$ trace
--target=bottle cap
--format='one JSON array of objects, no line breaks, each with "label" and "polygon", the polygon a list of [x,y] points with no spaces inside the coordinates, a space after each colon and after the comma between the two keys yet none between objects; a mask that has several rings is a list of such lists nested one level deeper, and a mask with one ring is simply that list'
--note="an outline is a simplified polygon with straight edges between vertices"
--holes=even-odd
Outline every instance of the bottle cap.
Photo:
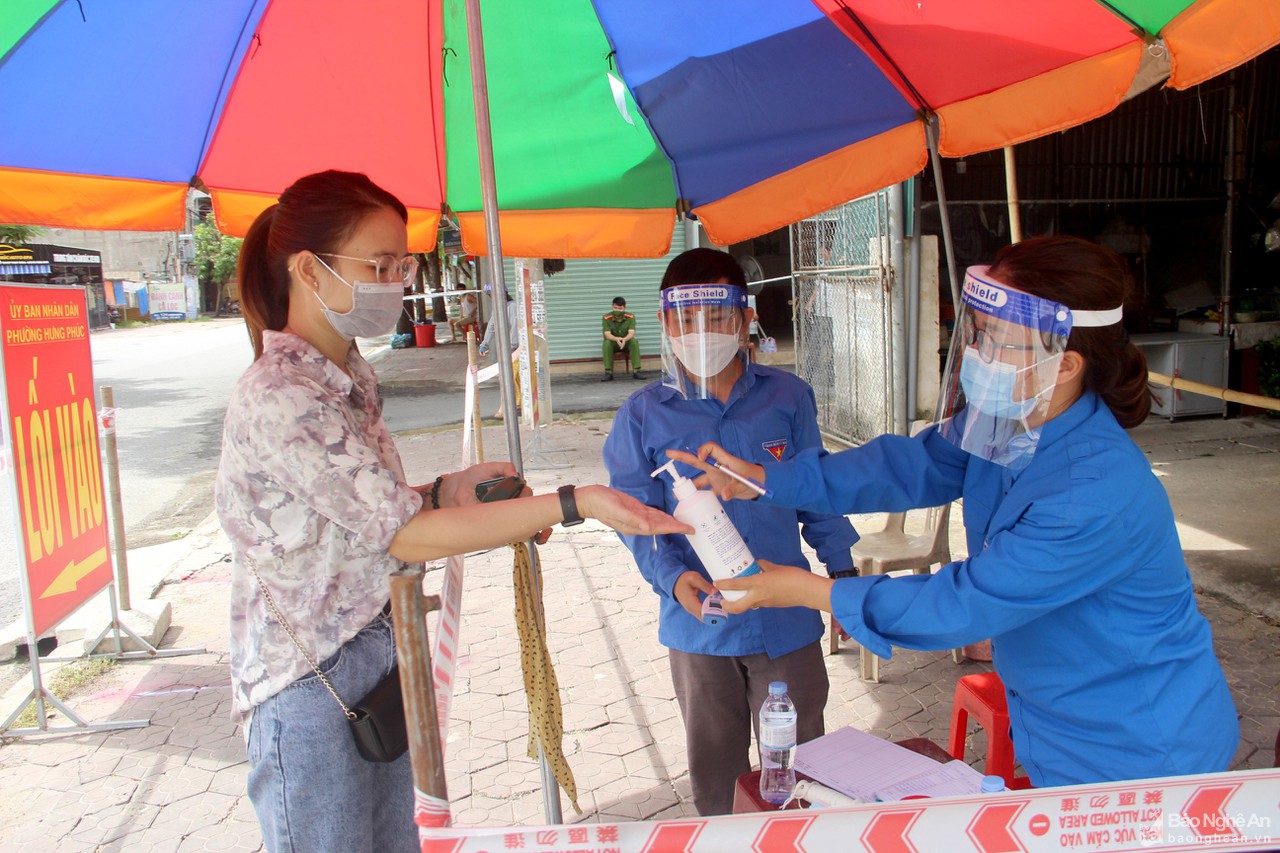
[{"label": "bottle cap", "polygon": [[775,681],[770,683],[769,688],[769,693],[772,695],[779,695],[787,693],[787,684],[783,681]]},{"label": "bottle cap", "polygon": [[981,793],[990,793],[1001,792],[1007,790],[1004,778],[998,775],[987,775],[982,778],[981,789]]}]

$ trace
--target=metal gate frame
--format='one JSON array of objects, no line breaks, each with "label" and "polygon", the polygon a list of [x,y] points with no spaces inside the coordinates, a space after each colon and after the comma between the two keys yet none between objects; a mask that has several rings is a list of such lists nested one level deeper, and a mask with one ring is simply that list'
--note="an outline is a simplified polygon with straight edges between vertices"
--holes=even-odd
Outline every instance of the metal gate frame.
[{"label": "metal gate frame", "polygon": [[898,184],[791,225],[790,236],[797,373],[813,387],[817,399],[819,426],[825,434],[848,444],[859,444],[886,432],[906,434],[907,366],[906,304],[904,290],[902,187]]}]

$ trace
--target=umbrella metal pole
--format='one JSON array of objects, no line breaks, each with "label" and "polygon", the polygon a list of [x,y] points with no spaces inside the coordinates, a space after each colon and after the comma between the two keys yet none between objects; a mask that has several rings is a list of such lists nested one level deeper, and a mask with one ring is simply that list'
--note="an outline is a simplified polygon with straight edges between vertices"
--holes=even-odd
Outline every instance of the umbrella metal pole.
[{"label": "umbrella metal pole", "polygon": [[911,221],[911,237],[908,268],[909,272],[907,329],[908,333],[907,372],[908,393],[907,404],[907,423],[912,424],[918,415],[919,377],[920,313],[920,303],[922,280],[921,262],[922,258],[921,237],[921,181],[915,176],[913,183]]},{"label": "umbrella metal pole", "polygon": [[936,116],[930,118],[926,125],[926,138],[935,180],[940,214],[940,218],[952,300],[957,312],[961,303],[952,235],[947,210],[946,198],[940,158],[938,151],[938,126]]},{"label": "umbrella metal pole", "polygon": [[506,293],[496,191],[496,184],[479,0],[467,0],[466,9],[476,128],[478,162],[487,249],[486,264],[489,274],[491,304],[495,326],[495,356],[498,361],[502,404],[511,460],[520,476],[524,476],[510,353],[511,329],[507,328]]},{"label": "umbrella metal pole", "polygon": [[1239,163],[1237,148],[1239,141],[1237,133],[1238,123],[1235,80],[1236,74],[1234,70],[1229,74],[1227,117],[1227,155],[1225,167],[1225,177],[1227,201],[1224,214],[1221,283],[1219,305],[1223,334],[1228,334],[1232,319],[1232,263],[1235,208],[1237,193],[1237,167]]},{"label": "umbrella metal pole", "polygon": [[426,624],[426,612],[439,609],[439,598],[435,596],[429,598],[422,594],[423,568],[419,567],[398,570],[390,576],[392,619],[404,705],[413,779],[415,789],[443,801],[448,800],[442,747]]},{"label": "umbrella metal pole", "polygon": [[[495,308],[494,314],[496,345],[501,353],[498,360],[503,406],[510,458],[518,473],[523,477],[523,465],[510,354],[510,330],[507,326],[504,279],[490,120],[479,0],[466,0],[468,40],[473,87],[473,101],[476,123],[477,149],[488,254],[487,260],[492,286],[491,303]],[[558,824],[563,822],[558,786],[540,746],[541,777],[543,781],[544,813],[549,824]],[[534,583],[537,600],[541,600],[541,592],[535,575]]]},{"label": "umbrella metal pole", "polygon": [[888,189],[889,232],[888,259],[890,270],[891,291],[890,296],[892,381],[893,393],[892,424],[894,433],[898,435],[908,435],[907,420],[907,399],[912,390],[912,383],[907,372],[907,353],[908,347],[906,321],[907,315],[905,292],[904,257],[905,212],[904,184],[898,183]]}]

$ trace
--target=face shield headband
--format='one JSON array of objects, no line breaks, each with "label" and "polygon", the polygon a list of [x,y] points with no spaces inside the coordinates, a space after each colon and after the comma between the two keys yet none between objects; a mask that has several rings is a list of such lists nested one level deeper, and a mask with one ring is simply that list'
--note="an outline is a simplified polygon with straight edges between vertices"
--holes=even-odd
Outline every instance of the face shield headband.
[{"label": "face shield headband", "polygon": [[744,347],[743,322],[748,303],[746,289],[729,284],[708,283],[681,285],[664,289],[661,293],[663,383],[687,398],[704,398],[708,396],[707,381],[723,372]]},{"label": "face shield headband", "polygon": [[967,269],[961,296],[961,308],[955,326],[941,398],[947,405],[938,432],[967,452],[1018,471],[1026,466],[1033,457],[1056,385],[1059,365],[1073,326],[1087,327],[1110,325],[1121,321],[1121,307],[1104,311],[1074,311],[1060,303],[1027,294],[991,277],[985,265]]}]

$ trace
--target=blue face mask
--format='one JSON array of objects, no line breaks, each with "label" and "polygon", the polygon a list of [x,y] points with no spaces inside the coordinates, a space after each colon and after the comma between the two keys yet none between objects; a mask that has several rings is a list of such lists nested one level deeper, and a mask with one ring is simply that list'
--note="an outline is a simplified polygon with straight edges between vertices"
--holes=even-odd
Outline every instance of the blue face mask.
[{"label": "blue face mask", "polygon": [[976,348],[970,347],[965,350],[961,365],[960,381],[966,400],[983,414],[993,418],[1010,419],[1025,419],[1037,406],[1039,398],[1034,396],[1022,401],[1015,401],[1014,394],[1017,377],[1020,371],[1013,365],[996,360],[990,363],[983,362]]}]

